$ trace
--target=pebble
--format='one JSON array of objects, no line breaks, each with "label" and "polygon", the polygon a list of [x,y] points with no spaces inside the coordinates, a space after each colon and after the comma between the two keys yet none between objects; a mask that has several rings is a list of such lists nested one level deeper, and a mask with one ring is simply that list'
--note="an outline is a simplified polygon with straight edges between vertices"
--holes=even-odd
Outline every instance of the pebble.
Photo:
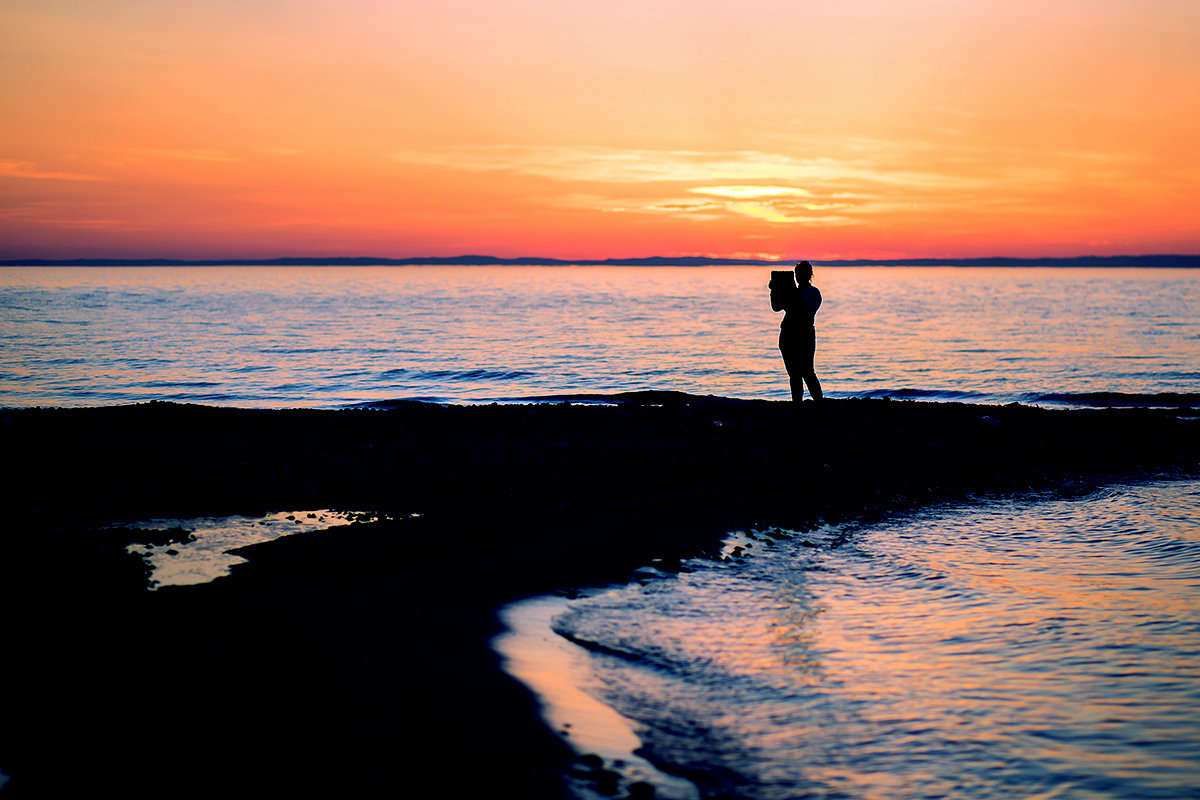
[{"label": "pebble", "polygon": [[598,755],[589,753],[582,756],[578,759],[580,764],[591,769],[599,769],[603,767],[603,759]]}]

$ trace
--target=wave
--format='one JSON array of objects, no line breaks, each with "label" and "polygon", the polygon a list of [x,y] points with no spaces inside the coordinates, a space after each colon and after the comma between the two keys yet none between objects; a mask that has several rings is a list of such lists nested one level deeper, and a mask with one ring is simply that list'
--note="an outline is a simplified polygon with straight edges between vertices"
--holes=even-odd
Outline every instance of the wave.
[{"label": "wave", "polygon": [[172,389],[176,390],[199,389],[209,389],[222,386],[222,382],[201,380],[193,381],[148,380],[129,383],[128,387],[132,389]]},{"label": "wave", "polygon": [[605,393],[568,393],[532,396],[517,398],[508,398],[504,402],[545,403],[564,403],[631,405],[689,405],[723,403],[744,403],[757,401],[738,398],[725,397],[714,395],[700,395],[674,390],[656,390],[648,389]]},{"label": "wave", "polygon": [[297,355],[308,355],[343,352],[345,348],[335,347],[300,347],[290,344],[283,344],[279,345],[265,345],[257,348],[257,352],[268,354],[282,354],[290,356]]},{"label": "wave", "polygon": [[1200,393],[1167,392],[1159,393],[1088,392],[1076,393],[1060,392],[1028,395],[1024,402],[1035,403],[1039,402],[1093,408],[1185,408],[1189,409],[1200,408]]},{"label": "wave", "polygon": [[880,389],[854,393],[856,397],[875,399],[880,398],[903,399],[921,399],[955,401],[981,401],[995,398],[992,394],[963,390],[948,390],[944,389],[930,390],[907,388],[900,389]]},{"label": "wave", "polygon": [[[1073,393],[1058,392],[1009,395],[963,390],[931,390],[904,388],[900,389],[879,389],[845,395],[835,392],[827,394],[832,398],[886,399],[984,404],[1020,403],[1030,405],[1042,404],[1078,408],[1133,408],[1200,409],[1200,393],[1182,393],[1176,392],[1154,393],[1089,392]],[[491,398],[488,402],[546,404],[563,403],[609,405],[652,405],[667,406],[757,403],[764,400],[688,393],[684,391],[647,389],[606,393],[569,393]],[[381,407],[409,402],[448,402],[447,398],[436,396],[415,397],[363,402],[349,407]]]},{"label": "wave", "polygon": [[394,368],[383,371],[380,376],[392,378],[406,377],[417,380],[456,381],[493,380],[501,381],[516,380],[530,377],[534,377],[534,373],[520,370],[489,370],[480,368],[467,370],[414,370],[403,368]]},{"label": "wave", "polygon": [[567,393],[546,395],[482,398],[471,400],[434,395],[427,395],[366,401],[341,405],[345,408],[376,408],[383,409],[417,403],[431,403],[440,404],[466,402],[484,402],[514,404],[538,404],[623,405],[671,406],[729,404],[751,403],[763,401],[710,395],[699,395],[673,390],[636,390],[610,393]]},{"label": "wave", "polygon": [[899,399],[994,403],[1016,402],[1030,404],[1040,403],[1078,408],[1182,408],[1191,409],[1200,408],[1200,393],[1176,392],[1142,393],[1102,392],[1060,392],[1028,393],[1017,396],[1000,393],[992,393],[964,390],[902,388],[898,389],[881,389],[852,393],[857,397],[873,399],[884,398]]}]

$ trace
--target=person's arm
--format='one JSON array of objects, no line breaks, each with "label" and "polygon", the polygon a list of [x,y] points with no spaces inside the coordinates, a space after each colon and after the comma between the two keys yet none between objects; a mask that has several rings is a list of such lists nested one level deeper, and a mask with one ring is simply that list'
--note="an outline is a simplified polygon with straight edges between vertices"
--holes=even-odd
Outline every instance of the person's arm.
[{"label": "person's arm", "polygon": [[814,316],[821,304],[822,300],[821,294],[815,286],[809,286],[804,292],[803,300],[807,311]]}]

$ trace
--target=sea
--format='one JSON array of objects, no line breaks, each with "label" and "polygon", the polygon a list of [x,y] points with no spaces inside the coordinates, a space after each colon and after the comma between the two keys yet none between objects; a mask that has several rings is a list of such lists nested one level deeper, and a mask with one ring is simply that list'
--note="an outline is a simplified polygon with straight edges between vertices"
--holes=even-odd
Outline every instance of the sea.
[{"label": "sea", "polygon": [[[652,389],[753,399],[787,399],[788,387],[776,346],[779,317],[769,306],[767,267],[267,267],[0,267],[0,407],[111,405],[157,400],[248,407],[343,407],[407,399],[452,403],[504,402]],[[814,283],[825,297],[817,318],[817,371],[829,397],[881,397],[1082,407],[1111,404],[1176,404],[1200,399],[1200,270],[1157,269],[817,267]]]},{"label": "sea", "polygon": [[[1109,485],[1080,497],[1038,496],[934,507],[869,524],[830,525],[808,532],[751,528],[729,531],[722,551],[666,573],[648,565],[624,582],[565,597],[531,598],[502,610],[508,631],[493,643],[508,669],[540,698],[547,723],[586,760],[568,777],[578,798],[642,796],[691,800],[1002,798],[1092,800],[1200,797],[1200,473],[1180,478]],[[91,406],[161,401],[262,408],[385,406],[400,399],[452,403],[600,401],[616,392],[652,390],[774,401],[788,398],[764,267],[330,267],[0,268],[0,407]],[[828,395],[1092,409],[1110,406],[1158,406],[1200,425],[1200,271],[1147,269],[818,267],[817,370]],[[159,582],[200,582],[222,572],[219,540],[298,534],[325,513],[281,511],[265,520],[206,521],[194,525],[209,572],[155,553]]]}]

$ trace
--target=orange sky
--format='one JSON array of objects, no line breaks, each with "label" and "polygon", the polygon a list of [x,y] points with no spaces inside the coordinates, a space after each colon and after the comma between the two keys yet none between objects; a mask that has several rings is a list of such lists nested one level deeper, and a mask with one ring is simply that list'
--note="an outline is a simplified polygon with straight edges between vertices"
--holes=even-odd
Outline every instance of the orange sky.
[{"label": "orange sky", "polygon": [[537,255],[570,258],[697,254],[794,258],[1200,253],[1200,3],[1195,0],[491,0],[207,0],[203,3],[164,3],[160,0],[6,0],[0,7],[0,257],[241,257],[295,255]]}]

